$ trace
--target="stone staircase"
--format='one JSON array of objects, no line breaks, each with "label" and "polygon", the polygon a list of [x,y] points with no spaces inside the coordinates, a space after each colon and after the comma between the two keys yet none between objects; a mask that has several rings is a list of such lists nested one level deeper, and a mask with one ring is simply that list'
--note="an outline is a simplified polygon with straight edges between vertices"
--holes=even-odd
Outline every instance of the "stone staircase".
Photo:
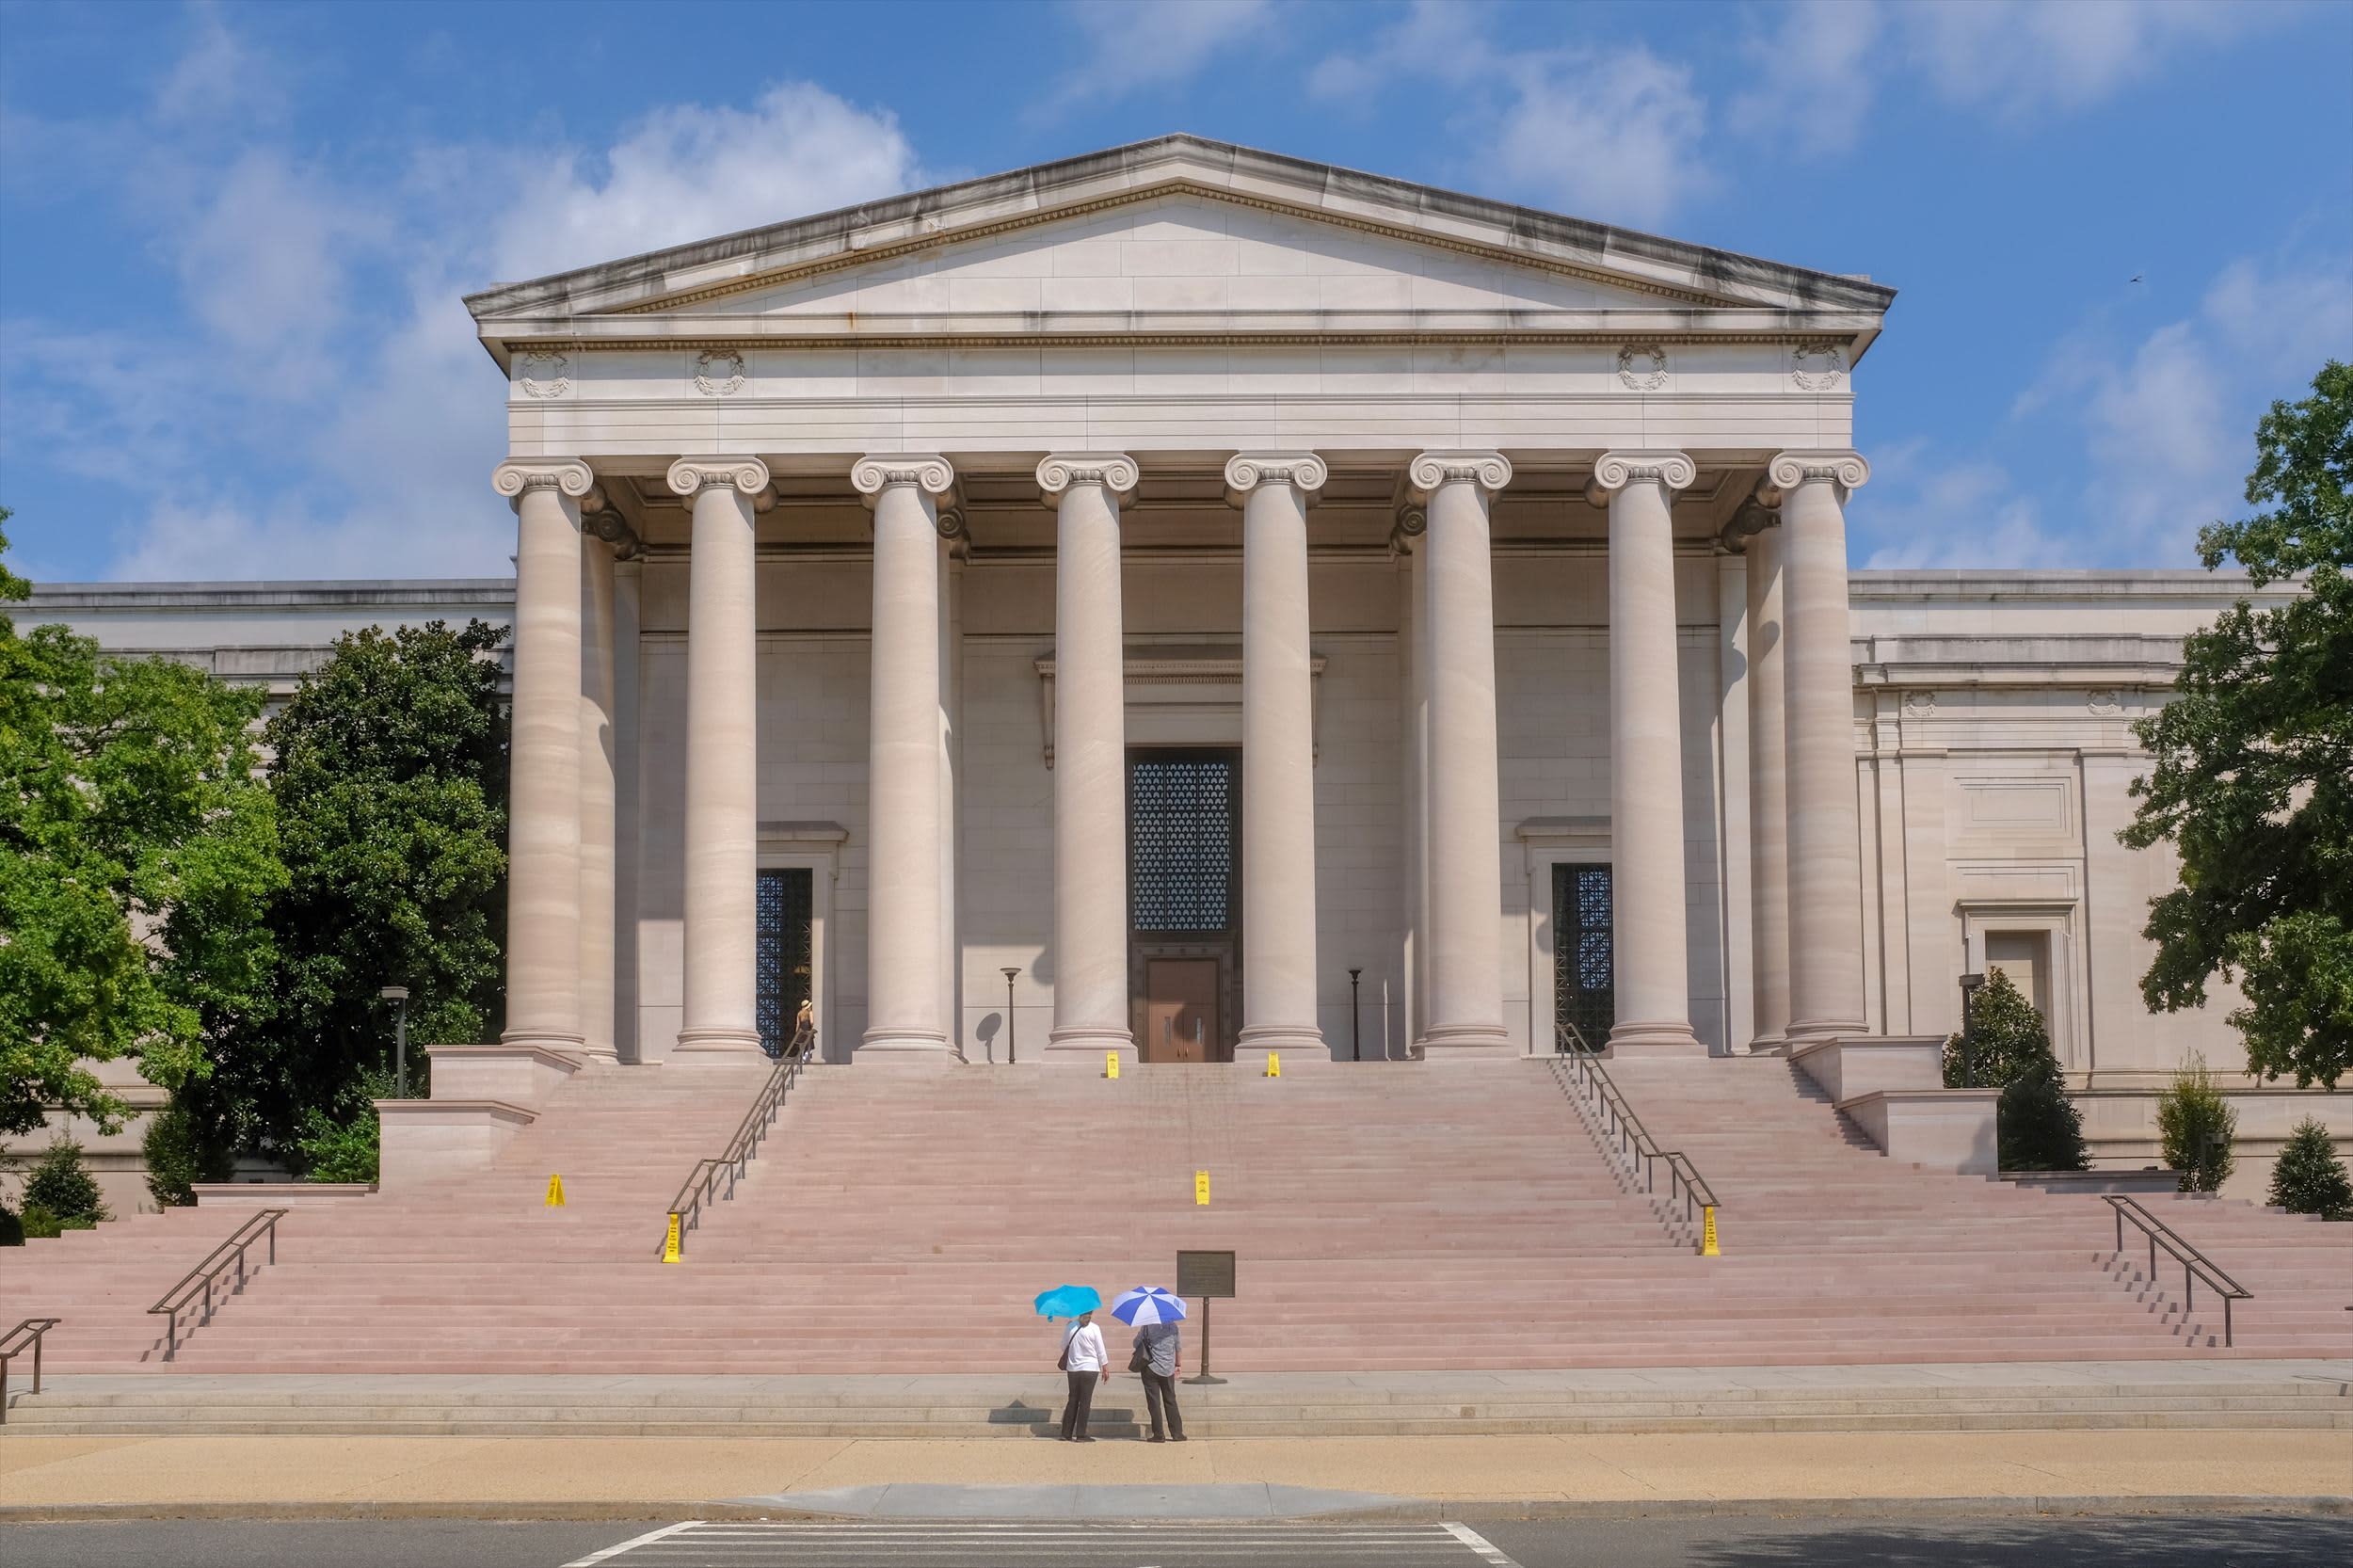
[{"label": "stone staircase", "polygon": [[[676,1266],[657,1260],[664,1207],[696,1159],[721,1147],[765,1076],[766,1064],[588,1068],[564,1083],[488,1169],[287,1216],[277,1262],[189,1338],[170,1369],[187,1374],[738,1376],[969,1373],[1050,1383],[1056,1335],[1030,1313],[1030,1296],[1051,1284],[1169,1284],[1178,1248],[1234,1249],[1241,1294],[1212,1308],[1218,1370],[1397,1374],[1514,1369],[2342,1356],[2353,1351],[2343,1310],[2353,1284],[2353,1231],[2202,1199],[2152,1204],[2257,1294],[2237,1310],[2237,1351],[2223,1352],[2210,1297],[2184,1315],[2173,1281],[2141,1279],[2146,1252],[2118,1254],[2105,1204],[1897,1166],[1870,1148],[1778,1060],[1613,1062],[1610,1070],[1662,1144],[1689,1152],[1722,1198],[1722,1257],[1700,1258],[1597,1145],[1547,1064],[1314,1065],[1272,1080],[1242,1065],[1130,1067],[1120,1080],[1045,1068],[818,1066],[804,1079],[735,1198],[713,1208]],[[0,1318],[56,1314],[49,1367],[61,1375],[160,1368],[160,1336],[145,1306],[245,1216],[206,1208],[126,1222],[0,1256]],[[568,1206],[541,1207],[549,1175],[564,1176]],[[1195,1171],[1210,1174],[1210,1203],[1195,1204]]]}]

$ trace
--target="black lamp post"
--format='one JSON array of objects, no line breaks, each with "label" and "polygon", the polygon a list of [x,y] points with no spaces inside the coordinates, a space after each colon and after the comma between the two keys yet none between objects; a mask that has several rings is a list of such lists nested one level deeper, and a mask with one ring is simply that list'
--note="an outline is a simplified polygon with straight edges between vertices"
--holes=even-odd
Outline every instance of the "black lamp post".
[{"label": "black lamp post", "polygon": [[1359,1000],[1361,967],[1349,968],[1352,984],[1352,1061],[1361,1062],[1361,1018]]},{"label": "black lamp post", "polygon": [[1985,984],[1986,976],[1981,972],[1965,972],[1959,977],[1961,998],[1961,1054],[1965,1087],[1975,1088],[1975,1062],[1973,1003],[1975,993]]},{"label": "black lamp post", "polygon": [[1006,1033],[1009,1064],[1017,1063],[1017,1052],[1015,1032],[1014,992],[1015,981],[1020,971],[1019,967],[1002,967],[1001,971],[1007,980],[1008,999],[1006,1016]]},{"label": "black lamp post", "polygon": [[379,997],[396,1003],[396,1098],[406,1100],[406,1014],[409,992],[405,986],[388,985],[380,988]]}]

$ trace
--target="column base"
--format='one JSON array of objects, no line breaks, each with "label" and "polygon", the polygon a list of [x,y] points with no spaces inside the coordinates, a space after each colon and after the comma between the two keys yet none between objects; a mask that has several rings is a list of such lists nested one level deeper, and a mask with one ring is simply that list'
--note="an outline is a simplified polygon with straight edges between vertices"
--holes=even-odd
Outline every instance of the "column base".
[{"label": "column base", "polygon": [[1786,1056],[1789,1043],[1785,1035],[1775,1033],[1758,1035],[1750,1042],[1746,1053],[1753,1056]]},{"label": "column base", "polygon": [[670,1059],[676,1061],[739,1059],[764,1056],[757,1029],[717,1026],[680,1031]]},{"label": "column base", "polygon": [[1706,1048],[1698,1040],[1688,1022],[1679,1020],[1621,1021],[1613,1025],[1607,1043],[1607,1054],[1612,1058],[1706,1057]]},{"label": "column base", "polygon": [[561,1051],[580,1056],[584,1050],[584,1037],[581,1033],[530,1029],[510,1029],[502,1032],[498,1043],[504,1047],[518,1048],[535,1048]]},{"label": "column base", "polygon": [[1863,1020],[1793,1021],[1785,1033],[1785,1054],[1793,1053],[1801,1048],[1833,1040],[1871,1035],[1874,1032]]},{"label": "column base", "polygon": [[937,1056],[943,1059],[951,1058],[955,1053],[943,1032],[918,1029],[874,1028],[866,1032],[853,1053],[854,1061],[872,1057],[888,1056],[908,1057]]},{"label": "column base", "polygon": [[1478,1025],[1432,1026],[1414,1045],[1426,1062],[1518,1059],[1524,1054],[1500,1026]]},{"label": "column base", "polygon": [[1051,1064],[1091,1067],[1100,1072],[1106,1053],[1116,1053],[1125,1066],[1138,1062],[1136,1043],[1128,1031],[1104,1026],[1074,1025],[1052,1029],[1042,1052],[1042,1060]]},{"label": "column base", "polygon": [[1309,1064],[1326,1064],[1332,1061],[1331,1049],[1316,1026],[1289,1026],[1271,1025],[1244,1027],[1239,1033],[1234,1055],[1235,1063],[1263,1069],[1266,1052],[1279,1053],[1282,1069],[1288,1072],[1295,1062]]},{"label": "column base", "polygon": [[599,1064],[618,1064],[619,1059],[616,1048],[611,1044],[595,1045],[584,1044],[573,1048],[587,1062]]}]

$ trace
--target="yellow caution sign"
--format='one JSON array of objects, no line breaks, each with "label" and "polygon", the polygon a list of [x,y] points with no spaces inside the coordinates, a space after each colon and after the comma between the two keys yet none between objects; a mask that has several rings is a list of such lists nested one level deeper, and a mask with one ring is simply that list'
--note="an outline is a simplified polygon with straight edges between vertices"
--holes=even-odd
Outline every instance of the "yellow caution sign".
[{"label": "yellow caution sign", "polygon": [[1195,1174],[1195,1196],[1196,1206],[1208,1206],[1210,1202],[1210,1181],[1209,1173],[1206,1170],[1197,1170]]},{"label": "yellow caution sign", "polygon": [[1700,1256],[1711,1257],[1720,1256],[1716,1207],[1704,1205],[1704,1226]]},{"label": "yellow caution sign", "polygon": [[662,1262],[674,1264],[681,1261],[681,1216],[674,1211],[668,1215],[665,1240],[662,1257]]},{"label": "yellow caution sign", "polygon": [[1281,1074],[1279,1053],[1271,1050],[1267,1055],[1264,1076],[1270,1078],[1279,1078]]},{"label": "yellow caution sign", "polygon": [[566,1206],[566,1199],[560,1175],[552,1175],[550,1178],[545,1200],[545,1206],[551,1208]]},{"label": "yellow caution sign", "polygon": [[1114,1050],[1106,1052],[1106,1060],[1105,1078],[1116,1080],[1120,1076],[1120,1065],[1118,1053]]}]

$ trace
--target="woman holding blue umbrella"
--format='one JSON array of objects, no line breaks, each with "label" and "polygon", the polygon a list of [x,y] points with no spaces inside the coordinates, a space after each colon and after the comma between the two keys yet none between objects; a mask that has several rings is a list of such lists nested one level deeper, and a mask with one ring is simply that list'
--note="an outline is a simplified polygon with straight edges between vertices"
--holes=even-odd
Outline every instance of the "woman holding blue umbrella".
[{"label": "woman holding blue umbrella", "polygon": [[1093,1442],[1086,1430],[1094,1393],[1098,1383],[1110,1380],[1108,1355],[1101,1331],[1092,1323],[1092,1312],[1100,1305],[1100,1295],[1091,1287],[1064,1285],[1039,1294],[1032,1304],[1037,1314],[1049,1319],[1069,1316],[1075,1320],[1064,1336],[1058,1365],[1067,1375],[1068,1398],[1061,1417],[1061,1435],[1064,1441]]},{"label": "woman holding blue umbrella", "polygon": [[1118,1297],[1112,1309],[1115,1319],[1137,1327],[1128,1366],[1140,1373],[1144,1388],[1151,1428],[1149,1442],[1186,1441],[1176,1392],[1176,1376],[1181,1368],[1180,1331],[1177,1326],[1187,1311],[1184,1300],[1158,1287],[1140,1287]]}]

